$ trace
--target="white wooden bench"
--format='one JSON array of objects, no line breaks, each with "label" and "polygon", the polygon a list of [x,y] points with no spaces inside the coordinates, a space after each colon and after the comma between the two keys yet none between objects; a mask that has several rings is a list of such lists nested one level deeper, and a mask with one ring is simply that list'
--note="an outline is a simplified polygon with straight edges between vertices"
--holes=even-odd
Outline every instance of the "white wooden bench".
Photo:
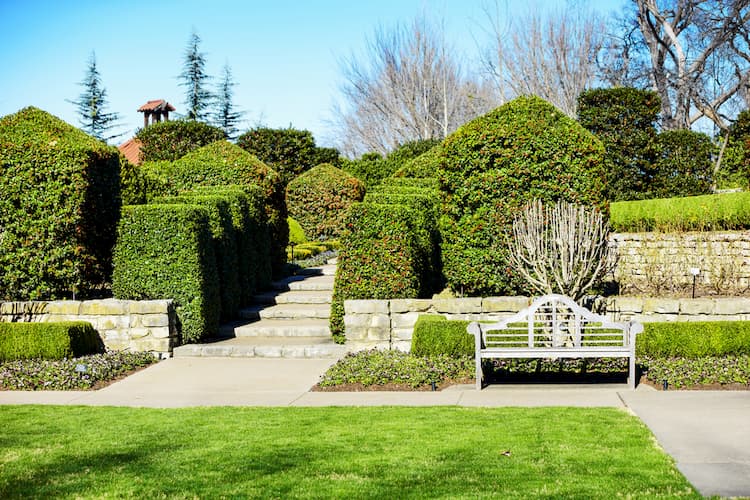
[{"label": "white wooden bench", "polygon": [[635,352],[636,334],[643,332],[643,326],[638,322],[619,323],[613,322],[578,305],[570,298],[562,295],[552,294],[539,297],[527,308],[510,317],[493,324],[470,323],[466,330],[475,337],[476,384],[477,390],[482,389],[482,360],[492,358],[508,359],[513,358],[597,358],[614,357],[629,358],[629,371],[628,384],[631,389],[635,389]]}]

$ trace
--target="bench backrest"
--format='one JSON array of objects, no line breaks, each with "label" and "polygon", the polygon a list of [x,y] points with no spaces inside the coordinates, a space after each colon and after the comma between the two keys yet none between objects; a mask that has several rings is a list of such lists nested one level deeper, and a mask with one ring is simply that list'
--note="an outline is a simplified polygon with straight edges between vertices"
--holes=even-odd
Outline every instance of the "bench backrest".
[{"label": "bench backrest", "polygon": [[552,294],[539,297],[527,308],[510,317],[493,324],[484,324],[472,323],[468,331],[474,335],[481,334],[482,346],[488,348],[507,348],[522,347],[526,348],[565,347],[575,348],[586,347],[595,347],[630,346],[634,344],[634,336],[643,329],[642,325],[635,323],[619,323],[613,322],[580,306],[567,296]]}]

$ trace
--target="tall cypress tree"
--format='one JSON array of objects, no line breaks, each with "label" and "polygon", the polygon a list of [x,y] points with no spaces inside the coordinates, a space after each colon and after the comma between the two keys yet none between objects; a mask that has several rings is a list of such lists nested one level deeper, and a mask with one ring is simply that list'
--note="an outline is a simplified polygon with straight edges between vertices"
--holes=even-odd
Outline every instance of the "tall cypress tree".
[{"label": "tall cypress tree", "polygon": [[186,50],[183,65],[183,71],[178,77],[181,81],[180,86],[186,87],[185,102],[187,113],[187,117],[192,120],[206,121],[208,117],[208,111],[212,97],[210,92],[207,88],[207,83],[210,78],[205,71],[205,54],[199,51],[199,47],[201,40],[197,33],[193,30]]},{"label": "tall cypress tree", "polygon": [[79,96],[77,100],[69,100],[76,108],[82,130],[96,138],[105,142],[123,135],[123,133],[109,134],[112,130],[119,127],[120,117],[118,113],[105,111],[108,106],[106,94],[96,63],[96,56],[92,51],[88,64],[85,77],[79,84],[85,89]]},{"label": "tall cypress tree", "polygon": [[237,84],[232,80],[231,67],[226,63],[223,69],[223,76],[215,95],[215,103],[213,115],[213,125],[223,130],[228,139],[234,140],[237,136],[239,130],[238,126],[244,113],[237,110],[233,103],[233,97],[234,93],[233,88]]}]

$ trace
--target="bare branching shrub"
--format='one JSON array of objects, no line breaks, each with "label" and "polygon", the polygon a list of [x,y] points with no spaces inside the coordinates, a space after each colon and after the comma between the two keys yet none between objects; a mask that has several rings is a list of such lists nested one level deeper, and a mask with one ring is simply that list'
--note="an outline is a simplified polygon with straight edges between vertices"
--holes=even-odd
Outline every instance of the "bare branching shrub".
[{"label": "bare branching shrub", "polygon": [[615,260],[613,250],[608,243],[609,235],[608,225],[602,213],[595,209],[560,201],[552,205],[545,205],[537,199],[527,205],[513,220],[513,238],[509,241],[511,265],[535,290],[543,294],[558,293],[569,296],[578,302],[587,291],[609,271]]}]

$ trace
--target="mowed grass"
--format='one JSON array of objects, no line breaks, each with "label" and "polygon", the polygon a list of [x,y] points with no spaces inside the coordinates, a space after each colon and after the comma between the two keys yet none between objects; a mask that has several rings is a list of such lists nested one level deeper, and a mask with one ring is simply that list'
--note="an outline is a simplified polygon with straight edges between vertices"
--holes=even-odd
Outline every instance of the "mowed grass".
[{"label": "mowed grass", "polygon": [[482,497],[525,498],[700,497],[676,469],[671,458],[659,449],[649,431],[637,418],[617,409],[544,408],[532,409],[513,408],[491,409],[446,407],[432,408],[198,408],[165,410],[98,407],[0,406],[0,498],[29,497],[124,497],[141,498],[158,497],[357,498],[473,498]]}]

